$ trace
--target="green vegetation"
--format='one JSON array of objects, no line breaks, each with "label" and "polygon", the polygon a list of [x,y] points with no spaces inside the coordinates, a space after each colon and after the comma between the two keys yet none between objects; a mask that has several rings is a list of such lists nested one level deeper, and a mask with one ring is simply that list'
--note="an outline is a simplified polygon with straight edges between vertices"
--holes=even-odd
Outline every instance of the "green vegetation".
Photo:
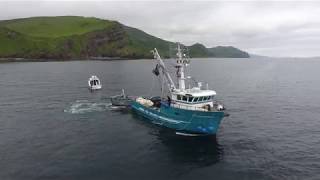
[{"label": "green vegetation", "polygon": [[[0,58],[19,58],[42,59],[85,59],[91,57],[136,58],[152,58],[150,50],[156,47],[164,57],[169,57],[171,53],[169,52],[170,47],[174,47],[174,43],[157,38],[137,29],[125,26],[115,21],[104,20],[90,17],[90,18],[71,16],[62,16],[60,17],[39,17],[0,21]],[[207,48],[200,44],[196,44],[189,47],[191,57],[249,57],[248,53],[244,52],[232,47],[225,47]]]},{"label": "green vegetation", "polygon": [[189,47],[189,52],[191,57],[210,57],[210,54],[208,50],[204,45],[197,43]]},{"label": "green vegetation", "polygon": [[95,18],[82,18],[76,17],[69,16],[65,17],[40,17],[21,19],[9,21],[8,20],[5,26],[9,29],[29,36],[40,37],[52,38],[56,38],[65,36],[78,35],[84,34],[93,31],[99,30],[110,27],[112,24],[112,22],[102,20]]},{"label": "green vegetation", "polygon": [[248,53],[240,50],[231,46],[219,46],[212,48],[208,48],[209,53],[210,51],[211,56],[222,58],[228,58],[241,57],[248,58],[250,57]]}]

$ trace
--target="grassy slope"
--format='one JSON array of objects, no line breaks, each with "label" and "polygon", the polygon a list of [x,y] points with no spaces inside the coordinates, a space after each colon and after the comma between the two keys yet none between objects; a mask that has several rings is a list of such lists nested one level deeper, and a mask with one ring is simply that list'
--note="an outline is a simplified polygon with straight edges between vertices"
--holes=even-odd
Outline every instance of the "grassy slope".
[{"label": "grassy slope", "polygon": [[[0,21],[0,57],[14,57],[37,58],[52,58],[59,59],[86,58],[90,56],[103,56],[114,57],[137,58],[152,58],[150,50],[156,47],[163,57],[168,57],[173,53],[169,51],[170,47],[174,47],[174,43],[152,36],[140,30],[122,25],[118,22],[98,19],[96,18],[88,18],[72,16],[62,16],[58,17],[37,17],[4,21]],[[224,53],[229,53],[231,57],[241,56],[244,54],[234,52],[234,49],[227,48],[215,50],[213,48],[208,49],[199,43],[189,47],[191,57],[202,57],[217,56],[215,57],[225,56]]]},{"label": "grassy slope", "polygon": [[70,16],[66,16],[64,17],[40,17],[21,19],[11,21],[4,23],[7,28],[17,32],[22,33],[26,35],[35,37],[56,38],[65,36],[78,35],[84,34],[92,31],[104,29],[109,27],[113,22],[101,20],[96,18],[82,18]]},{"label": "grassy slope", "polygon": [[20,19],[0,22],[0,56],[5,57],[16,57],[39,58],[79,58],[87,56],[86,47],[89,39],[86,36],[92,32],[99,31],[106,29],[112,29],[116,22],[97,19],[95,18],[88,18],[69,16],[62,17],[40,17]]},{"label": "grassy slope", "polygon": [[130,42],[129,44],[129,48],[133,50],[139,54],[145,57],[151,57],[151,55],[150,51],[154,48],[156,47],[160,54],[164,57],[168,57],[170,56],[170,52],[169,51],[170,47],[174,46],[174,43],[167,41],[161,39],[150,35],[142,31],[135,28],[127,27],[125,27],[125,30],[129,37]]}]

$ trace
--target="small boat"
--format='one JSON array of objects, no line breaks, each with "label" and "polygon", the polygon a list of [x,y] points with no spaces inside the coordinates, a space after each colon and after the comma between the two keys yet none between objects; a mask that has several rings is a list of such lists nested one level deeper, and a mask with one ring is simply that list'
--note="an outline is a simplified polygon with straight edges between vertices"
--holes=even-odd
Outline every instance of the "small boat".
[{"label": "small boat", "polygon": [[88,83],[90,91],[91,90],[98,90],[102,88],[102,86],[100,81],[98,77],[94,75],[93,75],[89,78]]},{"label": "small boat", "polygon": [[[218,94],[214,90],[210,90],[207,83],[207,88],[204,89],[201,82],[197,82],[193,88],[191,81],[185,81],[191,78],[185,78],[184,69],[189,66],[190,61],[182,51],[178,42],[177,53],[177,58],[174,66],[176,69],[176,74],[177,83],[175,83],[159,54],[156,48],[152,51],[157,62],[156,66],[153,72],[161,81],[161,93],[162,97],[155,97],[149,98],[139,97],[130,102],[132,110],[144,117],[152,123],[164,126],[175,130],[176,132],[188,134],[209,135],[213,135],[217,133],[220,124],[225,114],[223,105],[214,101],[214,97]],[[163,90],[167,87],[165,91]]]},{"label": "small boat", "polygon": [[113,96],[110,97],[111,102],[113,106],[129,107],[132,101],[132,98],[131,98],[125,94],[124,89],[122,89],[122,94]]},{"label": "small boat", "polygon": [[112,96],[110,97],[111,103],[114,106],[120,106],[129,107],[131,103],[132,100],[133,99],[124,94],[124,90],[123,93],[119,95]]}]

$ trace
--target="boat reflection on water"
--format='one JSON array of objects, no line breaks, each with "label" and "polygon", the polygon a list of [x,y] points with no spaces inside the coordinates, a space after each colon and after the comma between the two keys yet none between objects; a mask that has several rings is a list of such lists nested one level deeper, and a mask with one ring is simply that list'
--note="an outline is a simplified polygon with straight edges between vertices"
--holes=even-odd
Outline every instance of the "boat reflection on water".
[{"label": "boat reflection on water", "polygon": [[[159,153],[165,153],[169,156],[167,157],[176,164],[194,168],[210,166],[215,164],[222,160],[223,156],[223,148],[218,142],[216,135],[196,136],[187,136],[179,135],[173,130],[162,126],[158,126],[154,124],[150,124],[145,118],[138,115],[132,112],[132,117],[138,120],[136,121],[142,125],[147,126],[151,129],[150,135],[151,134],[157,138],[158,142],[154,143],[154,149],[158,149]],[[184,168],[180,166],[180,168]]]},{"label": "boat reflection on water", "polygon": [[157,137],[162,143],[162,144],[166,146],[169,152],[170,158],[178,163],[187,164],[199,167],[208,166],[212,165],[218,162],[222,159],[223,155],[223,148],[219,144],[217,140],[216,135],[206,136],[192,136],[194,137],[178,135],[170,129],[159,127],[160,129]]}]

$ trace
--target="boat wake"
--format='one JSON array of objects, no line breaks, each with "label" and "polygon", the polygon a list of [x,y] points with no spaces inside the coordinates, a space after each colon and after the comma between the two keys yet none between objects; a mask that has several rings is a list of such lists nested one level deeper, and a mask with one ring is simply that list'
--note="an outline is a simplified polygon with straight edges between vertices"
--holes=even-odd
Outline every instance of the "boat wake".
[{"label": "boat wake", "polygon": [[113,109],[111,103],[107,102],[91,102],[87,100],[78,100],[71,104],[71,106],[64,110],[64,112],[74,114],[81,114],[95,112],[100,112]]}]

